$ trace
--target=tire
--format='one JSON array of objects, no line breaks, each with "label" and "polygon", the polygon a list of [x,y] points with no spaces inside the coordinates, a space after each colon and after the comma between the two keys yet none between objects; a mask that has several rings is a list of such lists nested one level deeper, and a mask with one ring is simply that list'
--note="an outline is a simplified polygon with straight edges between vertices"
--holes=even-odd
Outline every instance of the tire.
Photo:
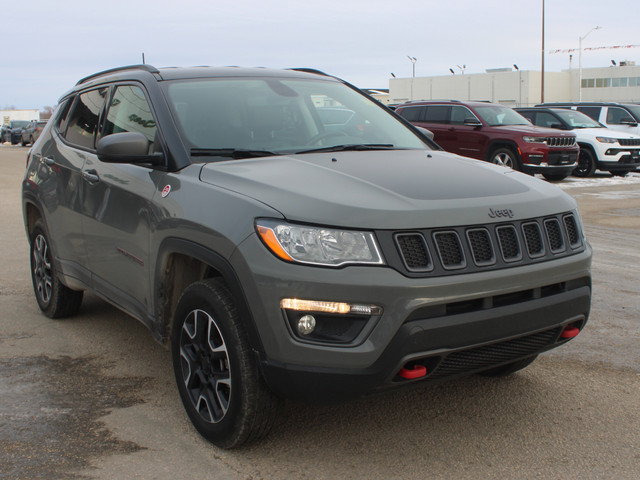
[{"label": "tire", "polygon": [[23,140],[25,139],[21,139],[20,141],[20,145],[24,147],[28,144]]},{"label": "tire", "polygon": [[494,377],[504,377],[523,369],[530,365],[538,357],[535,355],[530,357],[523,359],[504,365],[480,372],[478,373],[483,376]]},{"label": "tire", "polygon": [[592,151],[588,148],[582,148],[581,146],[580,150],[577,167],[573,171],[572,175],[579,177],[588,177],[593,175],[596,169],[596,163],[595,156]]},{"label": "tire", "polygon": [[544,173],[543,176],[546,180],[551,181],[560,181],[564,179],[569,175],[567,174],[550,174]]},{"label": "tire", "polygon": [[498,165],[502,165],[515,170],[521,171],[522,169],[519,158],[511,148],[506,147],[502,147],[497,149],[493,151],[490,156],[490,162]]},{"label": "tire", "polygon": [[208,279],[191,284],[183,293],[177,305],[171,337],[172,358],[177,385],[185,410],[197,431],[206,439],[220,448],[230,449],[258,440],[268,434],[276,418],[279,402],[277,398],[267,387],[259,371],[257,360],[251,349],[232,296],[224,285],[215,279]]},{"label": "tire", "polygon": [[62,318],[74,315],[80,308],[84,292],[70,289],[60,282],[54,260],[55,256],[52,250],[48,235],[42,221],[38,219],[30,236],[30,244],[31,274],[34,291],[39,307],[45,315],[51,318]]}]

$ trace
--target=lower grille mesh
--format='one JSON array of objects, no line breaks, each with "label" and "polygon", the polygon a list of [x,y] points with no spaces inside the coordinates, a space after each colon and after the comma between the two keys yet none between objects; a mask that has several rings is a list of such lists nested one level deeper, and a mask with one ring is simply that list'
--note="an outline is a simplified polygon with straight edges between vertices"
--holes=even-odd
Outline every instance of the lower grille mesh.
[{"label": "lower grille mesh", "polygon": [[554,343],[560,334],[561,328],[557,328],[503,342],[480,347],[473,349],[455,352],[445,357],[433,373],[428,377],[431,379],[442,378],[470,372],[531,355],[533,355]]}]

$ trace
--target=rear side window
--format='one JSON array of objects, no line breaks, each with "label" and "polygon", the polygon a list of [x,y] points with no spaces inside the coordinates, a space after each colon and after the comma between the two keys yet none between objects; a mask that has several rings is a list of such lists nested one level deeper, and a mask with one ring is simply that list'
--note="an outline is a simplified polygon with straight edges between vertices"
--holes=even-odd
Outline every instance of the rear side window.
[{"label": "rear side window", "polygon": [[424,121],[431,123],[435,123],[448,124],[450,120],[450,115],[451,107],[444,105],[436,105],[434,106],[429,106],[427,109]]},{"label": "rear side window", "polygon": [[108,89],[103,87],[102,89],[94,90],[79,95],[72,109],[64,137],[68,142],[80,147],[88,149],[94,149],[95,143],[95,135],[98,130],[100,115],[104,107],[105,99]]},{"label": "rear side window", "polygon": [[578,111],[583,113],[595,120],[599,120],[601,109],[601,107],[585,106],[581,106],[577,107]]},{"label": "rear side window", "polygon": [[108,135],[123,132],[137,132],[141,133],[148,139],[151,145],[155,140],[157,127],[148,102],[142,89],[138,86],[126,85],[122,85],[117,87],[110,103],[109,109],[106,117],[104,135]]},{"label": "rear side window", "polygon": [[606,121],[607,124],[614,124],[618,125],[624,122],[631,123],[635,122],[634,118],[625,110],[621,108],[615,107],[609,107],[608,109]]},{"label": "rear side window", "polygon": [[422,121],[426,107],[420,106],[410,106],[402,109],[400,115],[408,121]]}]

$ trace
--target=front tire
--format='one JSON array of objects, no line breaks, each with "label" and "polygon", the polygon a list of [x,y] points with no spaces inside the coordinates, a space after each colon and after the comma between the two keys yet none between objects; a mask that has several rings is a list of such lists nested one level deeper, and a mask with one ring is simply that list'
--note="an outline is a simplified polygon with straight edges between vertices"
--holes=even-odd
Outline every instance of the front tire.
[{"label": "front tire", "polygon": [[520,161],[515,153],[512,149],[507,147],[502,147],[504,148],[499,148],[493,151],[490,156],[490,162],[495,164],[500,165],[516,170],[521,171],[522,169],[520,163]]},{"label": "front tire", "polygon": [[627,176],[629,172],[627,171],[611,171],[610,173],[612,177],[625,177]]},{"label": "front tire", "polygon": [[550,174],[544,173],[543,176],[546,180],[551,181],[560,181],[564,179],[569,175],[567,174]]},{"label": "front tire", "polygon": [[51,318],[62,318],[74,315],[80,308],[84,292],[70,289],[63,284],[58,277],[54,260],[54,256],[45,227],[42,221],[38,219],[30,236],[31,276],[35,295],[39,306],[45,315]]},{"label": "front tire", "polygon": [[573,171],[573,175],[579,177],[588,177],[594,174],[596,168],[596,164],[595,157],[591,150],[581,147],[578,160],[578,164]]},{"label": "front tire", "polygon": [[193,425],[204,438],[221,448],[234,448],[267,436],[275,420],[279,401],[267,387],[259,371],[257,360],[250,347],[232,295],[222,283],[214,279],[207,279],[193,284],[184,291],[177,305],[172,332],[172,357],[177,386],[185,409]]}]

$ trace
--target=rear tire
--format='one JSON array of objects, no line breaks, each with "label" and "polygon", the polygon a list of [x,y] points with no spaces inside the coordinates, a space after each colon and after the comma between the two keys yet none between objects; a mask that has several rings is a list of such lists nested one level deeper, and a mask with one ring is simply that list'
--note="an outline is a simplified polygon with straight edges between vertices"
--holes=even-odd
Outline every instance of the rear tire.
[{"label": "rear tire", "polygon": [[55,256],[50,244],[48,235],[42,221],[38,220],[35,225],[30,237],[31,276],[35,295],[39,306],[45,315],[51,318],[62,318],[74,315],[80,308],[84,292],[70,289],[63,284],[58,277],[54,260]]},{"label": "rear tire", "polygon": [[204,438],[219,447],[229,449],[260,439],[268,434],[276,418],[279,402],[277,398],[267,387],[259,371],[257,359],[250,347],[232,295],[222,283],[214,279],[207,279],[190,285],[181,296],[175,313],[171,341],[173,365],[178,389],[185,409],[193,425]]},{"label": "rear tire", "polygon": [[504,377],[523,369],[530,365],[538,357],[535,355],[530,357],[523,359],[504,365],[480,372],[478,373],[481,375],[491,377]]},{"label": "rear tire", "polygon": [[596,169],[596,163],[595,156],[589,148],[581,147],[578,160],[578,164],[573,171],[573,175],[579,177],[588,177],[593,175]]}]

